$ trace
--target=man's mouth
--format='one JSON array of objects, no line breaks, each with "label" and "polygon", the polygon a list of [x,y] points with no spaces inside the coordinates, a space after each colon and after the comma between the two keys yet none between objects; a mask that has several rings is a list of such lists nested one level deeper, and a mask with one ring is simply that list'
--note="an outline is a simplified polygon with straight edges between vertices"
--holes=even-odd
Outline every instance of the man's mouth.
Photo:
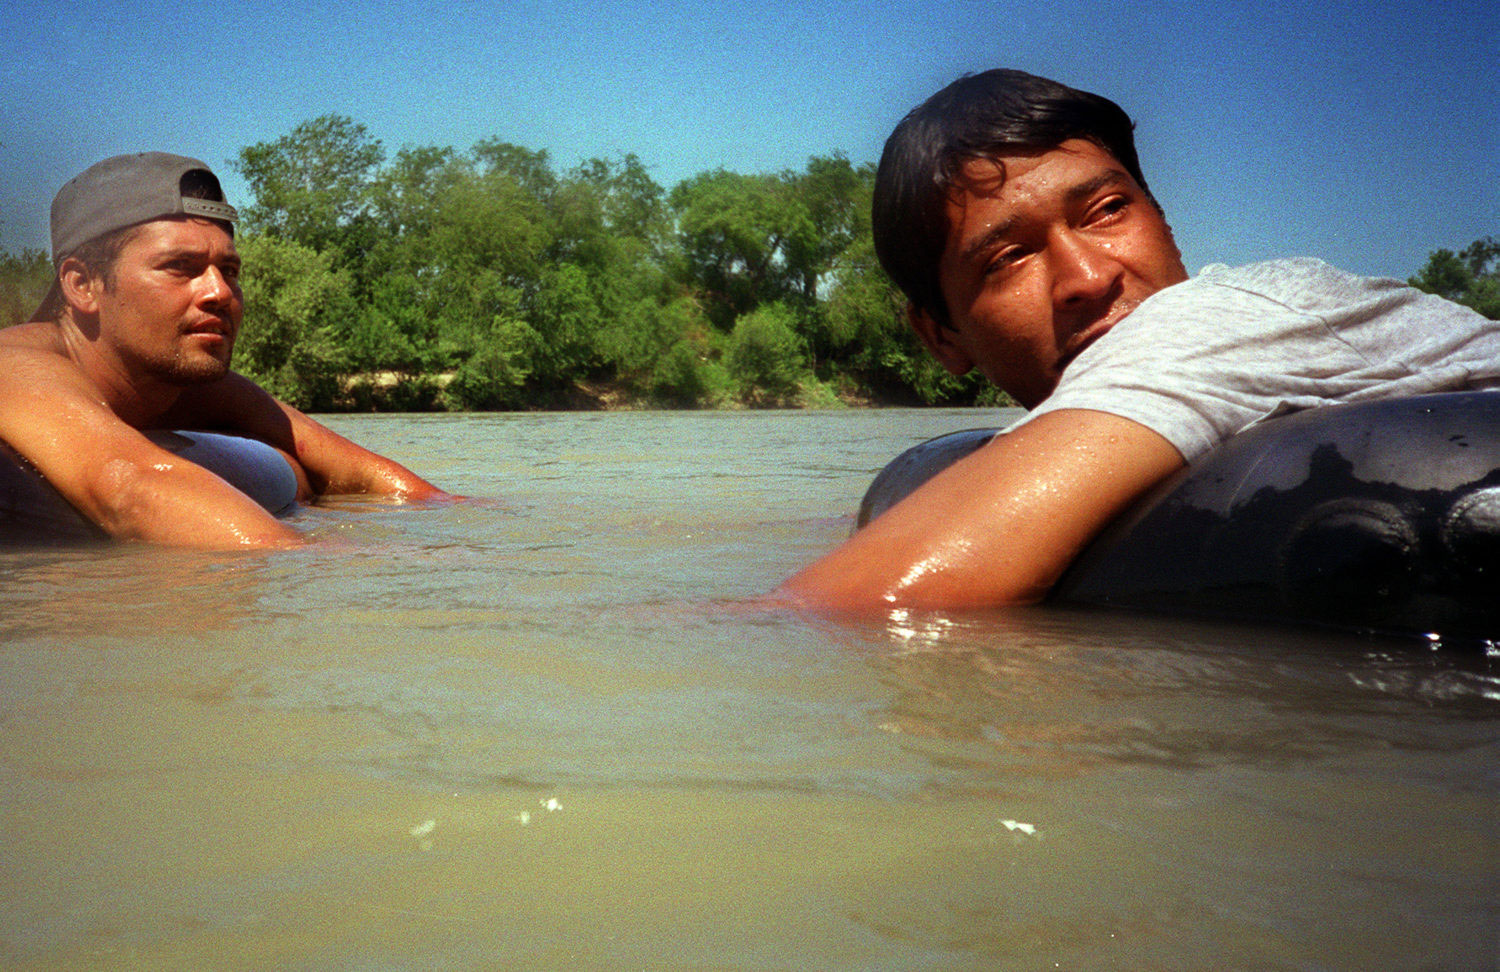
[{"label": "man's mouth", "polygon": [[218,318],[211,318],[191,324],[186,328],[185,333],[192,336],[203,336],[227,338],[232,337],[233,329],[225,320]]},{"label": "man's mouth", "polygon": [[1069,342],[1058,362],[1058,372],[1063,371],[1085,350],[1106,333],[1113,325],[1114,321],[1102,321],[1075,335]]},{"label": "man's mouth", "polygon": [[1058,372],[1062,371],[1085,350],[1106,334],[1135,308],[1135,304],[1117,305],[1104,317],[1073,335],[1068,342],[1058,363]]}]

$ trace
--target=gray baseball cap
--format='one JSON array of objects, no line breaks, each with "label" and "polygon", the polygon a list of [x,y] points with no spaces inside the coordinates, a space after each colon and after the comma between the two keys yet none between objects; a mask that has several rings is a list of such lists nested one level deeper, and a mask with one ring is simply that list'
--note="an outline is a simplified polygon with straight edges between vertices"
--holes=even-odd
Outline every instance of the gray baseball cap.
[{"label": "gray baseball cap", "polygon": [[[158,152],[114,156],[95,164],[65,184],[57,193],[51,205],[51,237],[53,258],[56,263],[87,242],[118,229],[161,218],[185,215],[232,222],[239,217],[235,208],[224,202],[218,179],[204,162],[193,158]],[[183,195],[185,175],[201,171],[220,199],[202,199]]]}]

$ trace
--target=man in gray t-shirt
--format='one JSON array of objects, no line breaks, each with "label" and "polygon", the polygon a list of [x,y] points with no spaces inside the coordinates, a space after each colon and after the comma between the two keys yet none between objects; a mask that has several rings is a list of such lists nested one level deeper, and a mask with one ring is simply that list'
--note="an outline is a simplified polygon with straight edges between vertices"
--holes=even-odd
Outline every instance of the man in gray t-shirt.
[{"label": "man in gray t-shirt", "polygon": [[876,179],[873,234],[882,265],[908,297],[908,320],[924,344],[955,375],[976,368],[1031,411],[1022,423],[940,474],[834,551],[787,581],[778,592],[797,603],[836,608],[971,606],[1038,601],[1099,530],[1152,486],[1252,422],[1283,411],[1333,403],[1494,385],[1500,381],[1500,326],[1469,310],[1397,283],[1353,277],[1315,260],[1283,260],[1234,269],[1216,266],[1189,280],[1168,226],[1138,167],[1129,117],[1112,101],[1021,72],[999,70],[960,79],[908,114],[887,142]]},{"label": "man in gray t-shirt", "polygon": [[1333,404],[1491,386],[1500,382],[1500,325],[1469,309],[1395,281],[1354,276],[1313,258],[1269,261],[1237,268],[1214,264],[1191,280],[1157,292],[1071,364],[1052,393],[1025,420],[1065,409],[1096,409],[1136,421],[1166,438],[1190,462],[1258,420],[1293,411]]}]

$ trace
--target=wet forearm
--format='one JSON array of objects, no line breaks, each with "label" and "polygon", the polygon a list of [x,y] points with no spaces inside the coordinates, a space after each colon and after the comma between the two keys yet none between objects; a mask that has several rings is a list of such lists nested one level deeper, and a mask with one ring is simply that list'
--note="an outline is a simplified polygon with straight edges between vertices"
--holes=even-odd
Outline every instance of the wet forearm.
[{"label": "wet forearm", "polygon": [[147,463],[118,457],[100,463],[90,477],[82,501],[84,512],[115,538],[203,549],[282,549],[304,544],[302,536],[270,514],[257,503],[200,466],[174,457],[170,460]]}]

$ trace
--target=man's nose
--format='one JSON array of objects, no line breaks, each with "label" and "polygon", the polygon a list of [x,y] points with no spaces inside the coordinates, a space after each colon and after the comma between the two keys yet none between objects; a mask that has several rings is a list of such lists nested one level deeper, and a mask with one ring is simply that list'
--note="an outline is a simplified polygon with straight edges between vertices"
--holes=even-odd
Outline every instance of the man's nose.
[{"label": "man's nose", "polygon": [[1059,235],[1052,243],[1054,304],[1060,307],[1074,307],[1105,298],[1111,294],[1124,270],[1111,244],[1087,239],[1076,233],[1066,232]]},{"label": "man's nose", "polygon": [[199,283],[199,299],[209,304],[222,304],[231,300],[236,292],[233,284],[225,273],[219,267],[209,266],[201,276]]}]

